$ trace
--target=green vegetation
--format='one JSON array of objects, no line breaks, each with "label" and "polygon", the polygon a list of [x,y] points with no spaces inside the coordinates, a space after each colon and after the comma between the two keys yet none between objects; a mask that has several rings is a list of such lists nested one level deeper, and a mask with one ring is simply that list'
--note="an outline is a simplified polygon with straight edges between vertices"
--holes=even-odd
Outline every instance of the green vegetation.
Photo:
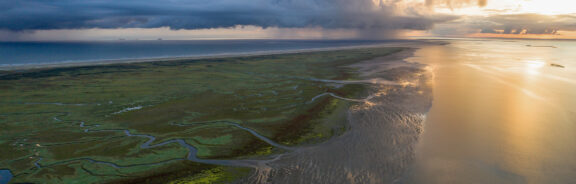
[{"label": "green vegetation", "polygon": [[201,173],[191,176],[182,178],[169,182],[169,184],[206,184],[225,183],[229,183],[233,182],[238,179],[240,175],[248,174],[249,169],[235,168],[228,168],[225,170],[221,167],[217,167],[212,169],[202,171]]},{"label": "green vegetation", "polygon": [[[0,73],[0,169],[10,169],[15,176],[13,182],[56,183],[172,183],[201,183],[226,182],[248,173],[249,169],[200,164],[185,160],[189,150],[176,143],[150,148],[141,147],[150,139],[139,136],[127,136],[123,130],[129,130],[130,134],[150,135],[156,138],[152,145],[170,140],[181,139],[198,149],[198,157],[205,159],[235,159],[268,155],[282,152],[244,130],[225,122],[232,122],[255,131],[281,144],[292,145],[322,141],[345,130],[345,111],[349,103],[327,96],[323,96],[311,102],[312,97],[328,92],[347,97],[364,96],[364,85],[338,85],[312,80],[317,79],[344,80],[356,78],[357,74],[354,69],[347,66],[356,62],[386,55],[401,50],[388,48],[365,49],[217,59],[187,60],[46,69]],[[120,168],[103,162],[117,164]]]}]

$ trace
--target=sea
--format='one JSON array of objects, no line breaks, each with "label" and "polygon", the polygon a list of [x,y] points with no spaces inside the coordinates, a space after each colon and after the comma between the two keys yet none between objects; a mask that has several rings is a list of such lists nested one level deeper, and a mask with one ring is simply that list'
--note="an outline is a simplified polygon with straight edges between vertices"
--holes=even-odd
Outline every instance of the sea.
[{"label": "sea", "polygon": [[443,41],[448,44],[421,47],[408,61],[429,65],[433,74],[433,102],[424,122],[423,131],[415,150],[415,160],[410,164],[412,168],[401,180],[405,183],[439,184],[450,183],[499,183],[503,184],[542,183],[576,183],[576,41],[564,40],[478,39],[452,39]]},{"label": "sea", "polygon": [[228,55],[252,53],[287,51],[339,47],[344,47],[373,45],[392,42],[392,40],[192,40],[182,41],[160,40],[117,40],[115,41],[79,41],[57,42],[0,42],[0,66],[8,66],[38,64],[68,63],[119,60],[139,59],[204,56],[221,55]]}]

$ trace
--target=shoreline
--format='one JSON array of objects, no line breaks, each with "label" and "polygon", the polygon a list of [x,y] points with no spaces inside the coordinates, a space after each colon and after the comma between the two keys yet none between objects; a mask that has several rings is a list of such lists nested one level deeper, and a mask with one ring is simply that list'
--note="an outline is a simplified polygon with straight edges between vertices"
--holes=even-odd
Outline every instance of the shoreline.
[{"label": "shoreline", "polygon": [[188,56],[160,57],[127,59],[96,60],[90,61],[70,61],[50,63],[34,63],[26,64],[4,65],[0,65],[0,72],[6,72],[23,71],[39,69],[65,68],[72,67],[79,67],[96,66],[120,64],[142,63],[151,62],[161,62],[176,61],[189,60],[212,59],[220,59],[240,57],[246,57],[265,56],[289,54],[294,54],[329,51],[358,49],[386,47],[413,47],[417,45],[432,43],[428,41],[414,41],[406,42],[396,42],[379,44],[351,46],[335,47],[321,48],[301,49],[287,50],[265,51],[261,51],[237,53],[229,53],[208,55]]},{"label": "shoreline", "polygon": [[[420,137],[426,114],[432,105],[432,86],[427,83],[433,77],[425,64],[407,61],[408,58],[414,57],[414,53],[418,48],[412,47],[384,56],[361,61],[348,66],[356,69],[361,81],[373,81],[368,86],[370,93],[367,98],[358,100],[354,99],[343,99],[329,94],[325,96],[355,103],[351,105],[346,113],[347,127],[344,133],[317,144],[300,148],[297,152],[290,152],[265,167],[253,172],[252,176],[239,182],[256,183],[264,181],[272,183],[304,183],[312,181],[319,183],[339,183],[343,181],[350,181],[350,176],[362,183],[374,183],[378,182],[391,183],[397,182],[402,174],[409,171],[409,166],[414,160],[414,149]],[[380,80],[408,81],[406,85],[396,85],[388,83],[377,83]],[[318,174],[323,174],[327,177],[318,178]],[[374,173],[387,173],[379,175],[371,175]]]}]

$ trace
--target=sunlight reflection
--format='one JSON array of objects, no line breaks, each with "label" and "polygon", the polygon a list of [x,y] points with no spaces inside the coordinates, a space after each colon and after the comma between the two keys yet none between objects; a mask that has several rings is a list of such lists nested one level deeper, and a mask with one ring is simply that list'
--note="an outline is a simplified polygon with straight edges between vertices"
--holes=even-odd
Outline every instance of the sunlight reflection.
[{"label": "sunlight reflection", "polygon": [[[513,82],[502,79],[502,75],[499,73],[493,71],[489,71],[482,67],[476,65],[470,64],[465,64],[463,65],[474,69],[481,72],[489,74],[491,74],[486,76],[487,78],[491,78],[495,81],[521,91],[523,93],[528,96],[541,101],[545,101],[547,100],[543,97],[525,87],[520,85],[515,82]],[[547,63],[543,63],[541,64],[534,60],[531,60],[527,65],[526,73],[533,75],[538,74],[540,73],[537,71]]]},{"label": "sunlight reflection", "polygon": [[[572,159],[576,152],[574,138],[575,96],[576,86],[574,58],[576,57],[572,42],[496,40],[483,42],[475,41],[452,41],[444,47],[426,47],[416,53],[413,61],[442,67],[435,73],[438,77],[434,86],[434,102],[426,120],[424,130],[416,151],[415,183],[469,183],[473,181],[477,183],[575,183],[571,172],[576,162]],[[527,44],[552,45],[551,43],[567,45],[556,49],[524,48]],[[551,66],[551,62],[562,64],[565,68]]]},{"label": "sunlight reflection", "polygon": [[536,75],[540,74],[540,68],[544,67],[546,64],[547,63],[541,60],[537,59],[535,60],[529,60],[525,61],[525,68],[526,73],[532,75]]}]

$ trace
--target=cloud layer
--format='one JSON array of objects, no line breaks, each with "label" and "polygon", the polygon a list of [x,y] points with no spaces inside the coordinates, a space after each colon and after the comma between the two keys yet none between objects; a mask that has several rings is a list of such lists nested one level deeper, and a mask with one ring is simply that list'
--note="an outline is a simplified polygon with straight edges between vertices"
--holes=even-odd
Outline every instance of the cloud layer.
[{"label": "cloud layer", "polygon": [[443,24],[438,24],[432,32],[437,35],[458,36],[465,36],[471,34],[483,33],[492,34],[496,34],[504,36],[509,35],[514,35],[518,36],[523,35],[553,35],[562,36],[562,31],[576,31],[576,15],[572,14],[550,15],[535,14],[531,13],[529,14],[496,14],[485,16],[472,16],[464,17],[458,20]]},{"label": "cloud layer", "polygon": [[488,2],[488,0],[426,0],[426,4],[429,6],[439,6],[437,5],[446,6],[452,8],[457,8],[462,6],[475,5],[482,7],[486,6]]},{"label": "cloud layer", "polygon": [[309,28],[315,31],[325,32],[331,30],[355,30],[358,37],[371,38],[393,35],[391,31],[400,29],[427,30],[437,25],[433,33],[448,35],[463,35],[472,33],[511,34],[555,34],[559,31],[576,31],[576,15],[509,14],[492,12],[484,16],[475,16],[453,15],[435,13],[434,8],[453,9],[470,6],[484,7],[490,2],[486,0],[121,0],[0,0],[0,36],[12,38],[16,35],[22,36],[37,30],[82,30],[95,28],[106,29],[133,28],[166,28],[174,30],[188,30],[222,28],[236,29],[240,26],[252,26],[266,28],[279,28],[277,32],[282,32],[283,28]]},{"label": "cloud layer", "polygon": [[517,34],[556,34],[559,30],[570,31],[576,31],[576,15],[551,15],[529,14],[513,14],[511,15],[496,15],[488,17],[483,20],[484,24],[479,24],[477,28],[481,29],[482,33]]},{"label": "cloud layer", "polygon": [[16,31],[29,30],[74,29],[99,28],[149,28],[168,27],[172,29],[186,29],[227,28],[239,25],[248,25],[264,27],[295,28],[311,27],[334,28],[375,29],[416,29],[421,30],[430,28],[434,23],[448,21],[457,17],[452,16],[427,14],[424,3],[408,3],[401,0],[381,0],[377,2],[372,0],[167,0],[80,0],[0,0],[0,29]]}]

